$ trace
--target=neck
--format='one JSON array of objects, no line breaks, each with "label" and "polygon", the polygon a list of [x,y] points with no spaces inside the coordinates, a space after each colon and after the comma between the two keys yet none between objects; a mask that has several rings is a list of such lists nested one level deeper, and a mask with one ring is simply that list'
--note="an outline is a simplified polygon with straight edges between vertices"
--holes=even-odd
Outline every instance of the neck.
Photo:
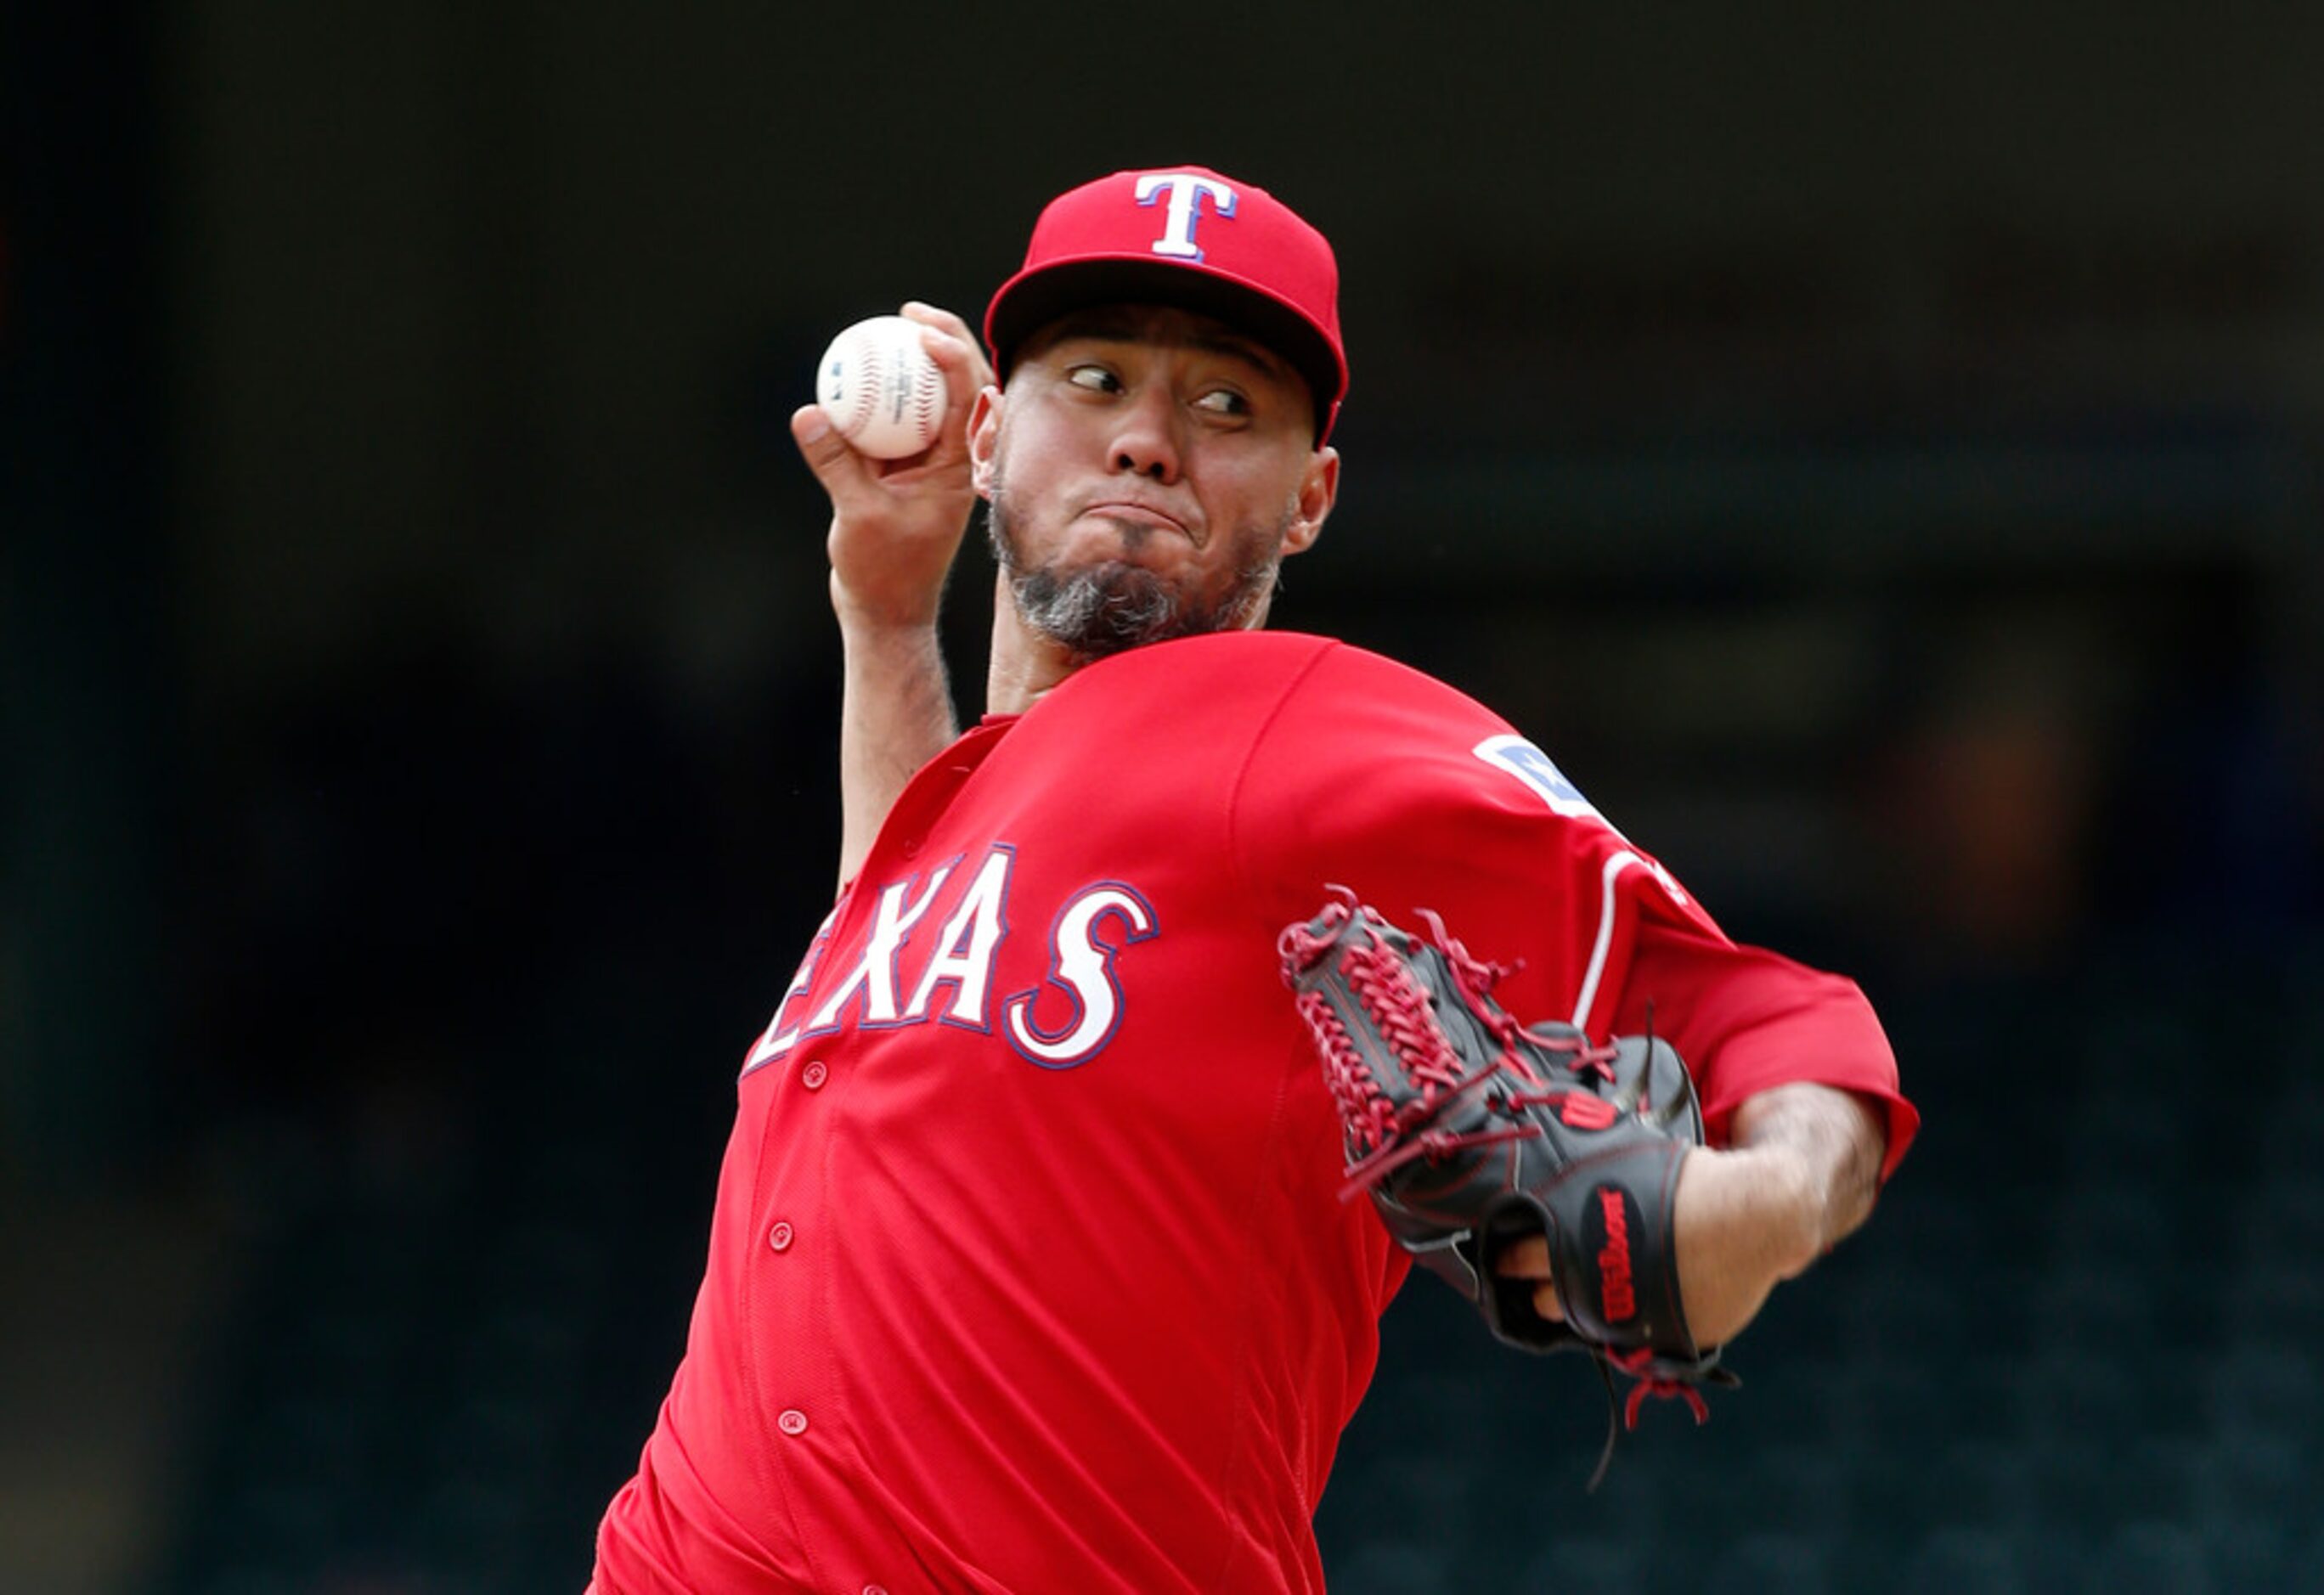
[{"label": "neck", "polygon": [[1072,651],[1026,625],[1017,610],[1005,572],[996,578],[993,622],[986,692],[986,713],[997,715],[1022,714],[1081,666]]},{"label": "neck", "polygon": [[[1005,571],[996,576],[994,615],[986,690],[986,713],[996,715],[1022,714],[1088,661],[1027,624],[1017,609]],[[1273,590],[1271,581],[1236,629],[1255,631],[1264,626],[1271,604]]]}]

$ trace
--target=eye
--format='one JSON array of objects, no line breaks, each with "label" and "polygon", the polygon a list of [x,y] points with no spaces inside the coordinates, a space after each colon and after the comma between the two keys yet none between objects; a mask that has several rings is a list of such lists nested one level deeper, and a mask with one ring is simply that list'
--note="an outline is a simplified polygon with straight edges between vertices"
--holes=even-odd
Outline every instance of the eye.
[{"label": "eye", "polygon": [[1065,374],[1067,383],[1090,392],[1110,393],[1120,391],[1120,381],[1108,367],[1092,363],[1084,363],[1072,365]]},{"label": "eye", "polygon": [[1229,388],[1214,388],[1205,392],[1194,401],[1195,407],[1216,415],[1240,418],[1251,414],[1251,405],[1248,398],[1240,392]]}]

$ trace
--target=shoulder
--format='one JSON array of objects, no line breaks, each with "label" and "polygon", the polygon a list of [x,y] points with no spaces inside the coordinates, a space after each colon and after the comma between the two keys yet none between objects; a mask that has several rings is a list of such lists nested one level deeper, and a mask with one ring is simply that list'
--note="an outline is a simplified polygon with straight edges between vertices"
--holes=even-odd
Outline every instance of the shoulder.
[{"label": "shoulder", "polygon": [[1268,716],[1331,715],[1360,705],[1401,705],[1442,715],[1480,715],[1488,712],[1456,689],[1395,660],[1330,637],[1290,632],[1259,631],[1215,633],[1148,645],[1084,666],[1048,695],[1036,711],[1056,720],[1092,715],[1197,715],[1230,720],[1252,712]]},{"label": "shoulder", "polygon": [[1335,787],[1359,772],[1376,789],[1413,780],[1437,787],[1457,771],[1463,785],[1491,768],[1515,774],[1491,751],[1516,739],[1507,721],[1453,687],[1385,656],[1332,638],[1292,632],[1259,631],[1213,634],[1150,645],[1089,665],[1064,682],[1025,717],[1035,741],[1078,746],[1093,738],[1111,742],[1120,759],[1214,769],[1257,760],[1244,773],[1268,786]]},{"label": "shoulder", "polygon": [[1245,696],[1275,694],[1295,709],[1342,709],[1353,703],[1407,706],[1460,717],[1491,716],[1491,712],[1459,689],[1397,660],[1334,638],[1288,631],[1256,631],[1211,634],[1145,647],[1089,667],[1074,680],[1112,692],[1158,690],[1184,694],[1193,689]]},{"label": "shoulder", "polygon": [[1120,692],[1163,687],[1177,691],[1190,685],[1234,686],[1247,692],[1291,682],[1313,669],[1322,659],[1348,646],[1330,638],[1286,632],[1240,631],[1204,634],[1142,646],[1084,667],[1052,696],[1063,696],[1067,692]]},{"label": "shoulder", "polygon": [[1397,770],[1416,777],[1443,761],[1455,767],[1471,764],[1481,744],[1513,737],[1510,724],[1494,710],[1455,687],[1397,660],[1351,644],[1326,639],[1304,639],[1317,645],[1298,678],[1283,692],[1267,729],[1268,741],[1299,763],[1354,763],[1377,779]]},{"label": "shoulder", "polygon": [[1297,810],[1323,802],[1348,814],[1374,808],[1401,814],[1480,807],[1526,816],[1600,818],[1543,752],[1497,712],[1455,687],[1391,658],[1330,639],[1294,639],[1312,644],[1297,678],[1277,694],[1244,783],[1244,798],[1276,797]]},{"label": "shoulder", "polygon": [[1389,689],[1469,700],[1456,689],[1409,666],[1333,637],[1290,631],[1259,630],[1211,633],[1143,646],[1084,667],[1054,696],[1102,685],[1117,689],[1157,679],[1179,682],[1204,678],[1262,683],[1318,674],[1335,683],[1365,682]]}]

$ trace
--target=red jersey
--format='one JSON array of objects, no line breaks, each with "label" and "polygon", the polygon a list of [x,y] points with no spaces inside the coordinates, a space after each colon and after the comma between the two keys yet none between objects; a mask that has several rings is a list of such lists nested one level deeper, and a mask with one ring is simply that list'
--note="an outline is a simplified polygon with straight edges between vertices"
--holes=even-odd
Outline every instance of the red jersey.
[{"label": "red jersey", "polygon": [[768,1591],[1314,1591],[1323,1586],[1312,1522],[1341,1435],[1374,1371],[1378,1319],[1409,1268],[1367,1203],[1342,1203],[1339,1122],[1279,973],[1276,936],[1342,882],[1395,918],[1430,907],[1480,957],[1522,964],[1498,993],[1521,1019],[1568,1018],[1597,1035],[1637,1027],[1643,1003],[1696,1072],[1715,1140],[1741,1098],[1783,1080],[1821,1080],[1886,1103],[1892,1167],[1914,1128],[1878,1025],[1853,984],[1731,943],[1661,866],[1605,823],[1542,752],[1481,706],[1431,678],[1339,642],[1280,632],[1234,632],[1143,648],[1080,670],[1021,717],[989,719],[918,772],[746,1060],[687,1351],[636,1476],[615,1498],[600,1532],[597,1587],[607,1595]]}]

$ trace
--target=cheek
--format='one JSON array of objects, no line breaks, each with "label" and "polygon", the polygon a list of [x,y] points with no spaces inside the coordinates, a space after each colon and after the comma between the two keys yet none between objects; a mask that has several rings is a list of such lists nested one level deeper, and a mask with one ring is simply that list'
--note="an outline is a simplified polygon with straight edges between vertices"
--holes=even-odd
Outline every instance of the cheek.
[{"label": "cheek", "polygon": [[1043,497],[1055,488],[1074,452],[1072,435],[1047,415],[1011,412],[997,433],[987,473],[991,486],[1010,492],[1020,503]]},{"label": "cheek", "polygon": [[1209,498],[1216,525],[1231,530],[1239,539],[1261,531],[1271,535],[1297,504],[1296,484],[1286,489],[1280,471],[1253,467],[1222,473],[1213,478]]}]

